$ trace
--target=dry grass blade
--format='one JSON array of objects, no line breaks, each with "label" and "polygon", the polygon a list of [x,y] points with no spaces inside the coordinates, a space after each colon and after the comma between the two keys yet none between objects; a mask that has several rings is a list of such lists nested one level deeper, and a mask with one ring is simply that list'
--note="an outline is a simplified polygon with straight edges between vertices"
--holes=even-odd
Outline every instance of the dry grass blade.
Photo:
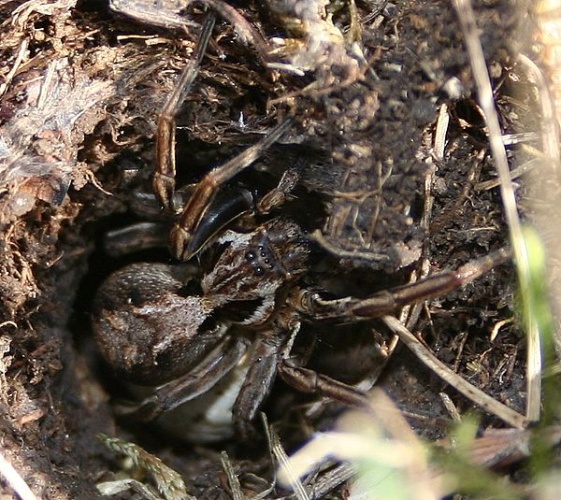
[{"label": "dry grass blade", "polygon": [[4,478],[21,500],[36,500],[37,497],[35,496],[25,481],[9,462],[5,459],[4,455],[0,452],[0,476]]},{"label": "dry grass blade", "polygon": [[236,475],[234,468],[227,454],[224,450],[220,455],[223,469],[226,474],[230,488],[233,500],[244,500],[245,498],[241,489],[239,479]]},{"label": "dry grass blade", "polygon": [[276,434],[272,428],[269,428],[269,435],[268,433],[272,453],[280,465],[282,473],[279,476],[280,482],[289,485],[293,488],[295,495],[298,500],[310,500],[308,494],[299,478],[299,471],[294,469],[292,465],[292,459],[289,458],[284,449],[277,434]]},{"label": "dry grass blade", "polygon": [[[509,228],[510,238],[514,253],[520,286],[524,290],[529,288],[530,275],[528,254],[524,241],[520,222],[517,210],[515,197],[500,125],[494,102],[493,92],[480,40],[477,31],[477,27],[473,10],[469,0],[454,0],[453,5],[457,12],[464,36],[465,43],[468,51],[481,106],[489,133],[489,141],[491,152],[500,181],[501,193],[506,218]],[[526,414],[528,419],[532,421],[539,421],[541,398],[541,375],[542,367],[539,329],[533,318],[528,318],[527,342],[528,346],[527,375],[527,393]]]},{"label": "dry grass blade", "polygon": [[400,411],[381,390],[375,390],[371,395],[371,402],[367,412],[358,410],[346,413],[339,421],[334,431],[317,434],[310,442],[290,457],[287,463],[282,465],[279,474],[279,482],[294,485],[292,476],[301,477],[316,469],[319,465],[333,459],[347,461],[355,468],[357,473],[350,486],[350,498],[414,498],[418,500],[433,500],[441,497],[449,488],[443,475],[436,475],[430,465],[426,448],[410,428]]},{"label": "dry grass blade", "polygon": [[521,67],[526,70],[536,84],[538,91],[541,118],[543,149],[547,159],[555,166],[559,166],[561,159],[561,154],[559,146],[557,121],[553,111],[555,109],[554,102],[549,90],[544,76],[542,72],[533,61],[521,53],[518,57],[518,61]]},{"label": "dry grass blade", "polygon": [[400,340],[429,368],[445,381],[469,399],[490,413],[495,415],[514,427],[519,428],[525,428],[529,422],[525,417],[504,405],[475,387],[453,371],[443,363],[426,347],[404,326],[395,318],[390,316],[386,316],[382,319],[390,329],[399,336]]},{"label": "dry grass blade", "polygon": [[[159,493],[167,500],[195,500],[192,496],[187,493],[185,484],[181,476],[175,471],[162,462],[159,458],[149,453],[139,446],[133,443],[127,442],[117,438],[113,438],[100,434],[98,437],[109,449],[130,459],[135,468],[143,472],[148,473],[155,485]],[[97,486],[102,489],[107,486],[107,482]]]}]

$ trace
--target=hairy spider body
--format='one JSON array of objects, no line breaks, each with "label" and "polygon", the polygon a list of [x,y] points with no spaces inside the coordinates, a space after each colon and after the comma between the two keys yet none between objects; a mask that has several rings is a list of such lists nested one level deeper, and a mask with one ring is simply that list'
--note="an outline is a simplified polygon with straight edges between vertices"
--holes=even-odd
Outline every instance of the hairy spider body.
[{"label": "hairy spider body", "polygon": [[[282,207],[300,181],[302,169],[288,166],[276,188],[254,202],[247,191],[236,191],[234,198],[223,195],[231,180],[294,128],[294,117],[282,117],[260,141],[226,163],[209,171],[194,187],[182,208],[178,206],[175,188],[174,117],[187,90],[193,82],[212,30],[213,20],[209,17],[203,28],[198,49],[159,118],[157,140],[158,166],[153,180],[154,194],[164,209],[178,217],[170,235],[172,255],[182,263],[172,265],[148,263],[134,264],[111,275],[99,290],[94,311],[94,328],[102,353],[117,374],[132,383],[149,387],[149,392],[119,407],[120,412],[147,421],[160,421],[166,428],[174,428],[185,438],[206,441],[230,436],[234,427],[241,438],[251,436],[252,424],[277,375],[299,390],[318,393],[352,404],[366,404],[367,398],[362,391],[307,369],[304,361],[291,359],[293,342],[303,322],[361,322],[389,314],[408,304],[443,294],[470,281],[511,257],[504,249],[456,270],[439,272],[415,283],[358,298],[325,293],[312,280],[303,279],[315,265],[309,261],[311,245],[334,260],[368,262],[372,270],[391,263],[394,270],[414,263],[420,256],[421,243],[412,232],[380,249],[376,236],[382,220],[410,226],[410,200],[402,200],[401,191],[387,203],[382,197],[384,182],[397,184],[415,194],[420,180],[413,175],[392,175],[393,157],[384,171],[383,163],[371,160],[374,140],[367,134],[378,106],[374,89],[368,82],[353,86],[358,59],[346,53],[335,61],[321,60],[316,70],[325,76],[334,68],[347,79],[342,83],[341,100],[352,98],[357,116],[351,121],[335,98],[325,98],[337,130],[344,131],[358,140],[342,142],[332,156],[346,163],[333,165],[331,188],[331,197],[324,227],[306,236],[297,223],[284,216],[266,220],[268,214]],[[246,232],[231,230],[233,220],[251,211],[261,223]],[[214,256],[212,268],[204,270],[184,262],[196,256]],[[328,87],[334,82],[317,78]],[[177,430],[186,426],[199,432]]]},{"label": "hairy spider body", "polygon": [[[217,385],[216,390],[226,394],[226,412],[231,414],[235,402],[229,387],[239,385],[248,369],[247,345],[263,340],[272,330],[276,335],[279,322],[277,317],[289,289],[306,267],[308,244],[295,222],[282,218],[270,220],[250,233],[226,231],[214,244],[220,255],[212,269],[201,277],[187,264],[136,263],[118,270],[105,281],[98,292],[94,310],[94,328],[102,353],[117,374],[131,383],[156,387],[155,399],[133,410],[142,419],[151,420]],[[167,393],[172,387],[183,394],[175,401],[164,403],[158,393]],[[214,404],[206,393],[203,402],[198,401],[196,407]],[[216,430],[200,435],[223,436],[228,433]],[[244,334],[234,325],[243,325],[247,329]],[[268,384],[260,397],[266,396]],[[204,366],[202,373],[194,372]],[[241,391],[239,386],[233,393]]]},{"label": "hairy spider body", "polygon": [[95,305],[93,325],[101,351],[116,373],[131,383],[151,387],[140,401],[121,405],[120,412],[147,421],[159,420],[161,425],[190,440],[209,441],[231,437],[234,427],[243,438],[250,435],[251,425],[278,372],[285,381],[303,391],[324,393],[354,405],[367,401],[360,391],[317,375],[289,360],[292,343],[302,321],[334,320],[340,322],[366,321],[387,314],[408,303],[442,294],[472,280],[510,257],[509,251],[503,250],[454,271],[443,271],[414,284],[375,294],[363,299],[349,297],[326,299],[314,289],[307,289],[299,278],[309,267],[309,242],[296,223],[284,218],[276,218],[247,233],[226,230],[208,250],[219,252],[211,271],[204,273],[189,264],[138,263],[113,273],[100,288]]},{"label": "hairy spider body", "polygon": [[[215,244],[223,247],[215,267],[198,281],[191,267],[184,264],[136,263],[115,272],[100,288],[94,310],[96,334],[104,355],[111,363],[116,372],[132,382],[156,384],[164,383],[186,373],[224,337],[223,329],[209,326],[209,318],[229,304],[239,302],[252,302],[252,308],[247,317],[231,320],[225,312],[223,320],[246,325],[262,325],[272,316],[279,291],[298,276],[304,270],[308,249],[297,225],[284,219],[277,219],[267,223],[250,233],[225,232]],[[185,292],[195,280],[200,288],[200,295],[190,295]]]}]

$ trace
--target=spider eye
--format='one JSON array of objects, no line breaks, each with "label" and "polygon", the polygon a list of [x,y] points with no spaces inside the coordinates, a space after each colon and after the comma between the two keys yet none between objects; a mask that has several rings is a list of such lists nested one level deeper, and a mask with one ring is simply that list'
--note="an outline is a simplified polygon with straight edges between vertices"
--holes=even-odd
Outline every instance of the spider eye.
[{"label": "spider eye", "polygon": [[259,266],[255,268],[255,273],[257,276],[261,276],[264,275],[265,271],[263,267]]},{"label": "spider eye", "polygon": [[255,260],[257,257],[256,253],[252,251],[248,251],[245,256],[246,260],[250,261],[250,262]]}]

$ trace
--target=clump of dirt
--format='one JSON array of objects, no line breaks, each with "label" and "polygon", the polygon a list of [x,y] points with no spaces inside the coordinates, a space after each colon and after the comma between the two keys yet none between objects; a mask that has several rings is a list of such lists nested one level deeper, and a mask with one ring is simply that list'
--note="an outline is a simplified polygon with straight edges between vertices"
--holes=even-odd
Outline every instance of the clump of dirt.
[{"label": "clump of dirt", "polygon": [[[0,391],[3,453],[39,498],[95,498],[95,484],[110,477],[117,467],[111,452],[95,437],[100,432],[139,442],[187,478],[188,490],[197,497],[227,497],[229,484],[217,451],[227,449],[245,492],[266,491],[275,470],[262,446],[248,453],[236,440],[215,448],[173,444],[149,428],[121,426],[112,413],[108,377],[98,359],[89,326],[91,301],[100,282],[127,259],[113,260],[102,252],[103,233],[143,218],[136,209],[141,192],[149,192],[155,161],[155,134],[158,115],[195,46],[204,12],[195,7],[183,13],[183,2],[169,2],[166,17],[160,11],[157,26],[130,16],[128,2],[110,2],[114,9],[96,2],[30,0],[26,2],[4,2],[0,9],[0,224],[2,257],[0,264]],[[292,215],[306,227],[323,259],[314,269],[309,285],[327,287],[334,293],[366,296],[374,291],[404,283],[423,257],[434,271],[457,266],[505,245],[508,239],[497,188],[485,189],[494,172],[459,25],[448,2],[409,1],[398,4],[369,1],[330,6],[329,17],[312,12],[306,22],[290,24],[290,12],[266,8],[264,1],[235,4],[238,14],[261,36],[285,40],[272,51],[242,41],[242,28],[219,20],[198,79],[178,117],[177,146],[179,184],[198,181],[206,171],[256,142],[275,122],[277,115],[295,114],[296,126],[239,181],[260,194],[272,186],[286,167],[300,155],[307,163],[299,193],[314,209],[296,204]],[[415,328],[440,358],[485,391],[517,410],[523,411],[523,342],[514,311],[513,268],[504,265],[463,289],[426,305]],[[476,1],[477,17],[506,133],[523,132],[519,109],[535,106],[530,97],[523,103],[513,98],[522,79],[512,67],[513,56],[525,45],[517,37],[527,17],[509,1]],[[448,417],[438,396],[444,386],[407,354],[398,351],[384,371],[380,383],[423,435],[443,435],[439,422]],[[279,383],[273,390],[266,412],[281,422],[287,407],[299,405],[281,433],[291,447],[329,423],[342,406],[329,407],[313,417],[305,412],[306,402]],[[309,365],[337,377],[341,364],[355,364],[372,331],[363,325],[356,328],[357,345],[326,336]],[[439,112],[446,103],[451,120],[442,152],[434,142]],[[328,46],[313,46],[310,27],[329,30]],[[306,325],[302,335],[321,338],[322,325]],[[352,384],[365,375],[358,369],[340,377]],[[460,413],[472,405],[452,392]],[[488,339],[493,330],[501,331],[495,342]],[[297,421],[299,427],[292,434],[285,429]]]}]

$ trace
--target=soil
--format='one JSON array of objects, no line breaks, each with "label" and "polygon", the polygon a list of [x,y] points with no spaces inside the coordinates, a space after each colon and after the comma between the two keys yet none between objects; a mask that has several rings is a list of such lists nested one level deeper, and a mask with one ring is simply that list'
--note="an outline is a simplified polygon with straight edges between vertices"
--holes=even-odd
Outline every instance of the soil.
[{"label": "soil", "polygon": [[[97,498],[96,483],[114,478],[121,467],[117,457],[96,437],[101,433],[137,443],[184,476],[189,493],[199,498],[231,498],[219,451],[226,449],[247,496],[267,489],[275,470],[262,437],[252,446],[234,440],[210,446],[179,443],[150,427],[115,420],[111,400],[119,396],[109,370],[99,357],[90,326],[92,300],[101,282],[114,270],[131,261],[172,259],[166,248],[113,258],[103,250],[105,233],[152,217],[140,194],[150,192],[155,159],[155,137],[158,115],[195,45],[204,14],[200,5],[180,13],[182,2],[165,2],[170,18],[133,19],[128,2],[112,2],[123,11],[115,13],[105,2],[29,1],[0,2],[0,244],[0,334],[0,395],[2,452],[40,499]],[[303,175],[294,200],[278,210],[299,222],[308,232],[317,257],[303,283],[339,295],[363,296],[407,282],[422,261],[430,264],[430,273],[459,266],[509,244],[498,187],[484,186],[496,177],[459,24],[449,1],[387,3],[356,0],[359,34],[348,3],[331,5],[333,24],[309,14],[313,30],[336,28],[328,50],[306,47],[307,27],[292,28],[293,43],[268,58],[292,66],[292,70],[266,68],[256,47],[244,43],[231,24],[219,18],[198,78],[177,118],[178,185],[196,182],[209,170],[253,144],[285,114],[297,116],[293,130],[232,183],[262,195],[298,157],[304,159]],[[496,399],[524,414],[525,345],[516,312],[514,268],[506,263],[471,284],[426,304],[410,327],[449,366]],[[380,322],[328,326],[308,321],[296,349],[318,344],[309,366],[351,384],[381,372],[379,382],[420,435],[432,439],[443,437],[450,418],[439,394],[446,391],[462,415],[475,406],[437,378],[405,349],[398,349],[382,369],[371,366],[380,359],[369,347],[374,328],[382,346],[390,334]],[[521,119],[536,106],[527,77],[518,73],[513,60],[531,45],[519,35],[534,31],[524,4],[508,0],[481,0],[473,3],[505,135],[536,130],[538,118]],[[264,407],[270,421],[277,424],[285,447],[290,450],[321,429],[327,429],[342,409],[341,404],[323,404],[311,412],[312,399],[278,382]],[[231,2],[242,17],[267,40],[287,36],[288,15],[268,10],[266,2]],[[443,157],[434,143],[439,112],[445,104],[449,120]],[[513,148],[508,151],[512,169],[527,160],[526,156]],[[482,413],[481,427],[505,425],[496,418]],[[349,50],[354,36],[368,64]],[[9,485],[2,481],[3,495],[12,495]],[[283,495],[279,488],[268,495],[272,498]]]}]

